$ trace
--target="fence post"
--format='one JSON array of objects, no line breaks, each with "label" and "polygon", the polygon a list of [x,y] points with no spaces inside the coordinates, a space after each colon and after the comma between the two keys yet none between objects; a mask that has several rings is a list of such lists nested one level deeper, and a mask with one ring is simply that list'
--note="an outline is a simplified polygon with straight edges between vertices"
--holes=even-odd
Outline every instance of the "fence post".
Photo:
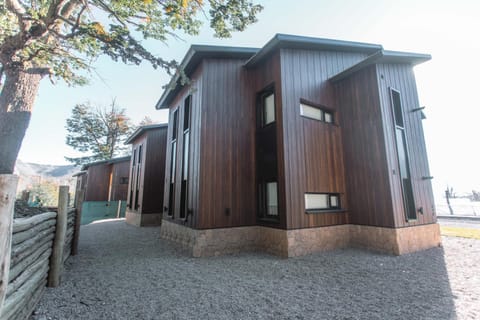
[{"label": "fence post", "polygon": [[15,196],[18,180],[18,176],[7,174],[0,174],[0,314],[3,312],[1,312],[7,288],[9,275],[11,248],[11,242]]},{"label": "fence post", "polygon": [[63,266],[63,254],[65,243],[67,224],[68,200],[68,196],[69,186],[59,186],[59,195],[58,210],[56,227],[52,255],[50,261],[50,266],[48,278],[48,287],[56,287],[60,285],[60,278]]},{"label": "fence post", "polygon": [[86,189],[80,189],[82,190],[77,190],[75,208],[76,208],[76,212],[74,226],[74,232],[73,236],[72,245],[71,255],[77,255],[78,253],[78,248],[80,232],[81,221],[82,207],[84,198],[85,190]]},{"label": "fence post", "polygon": [[120,218],[121,213],[122,201],[120,200],[119,199],[117,209],[117,213],[116,217],[117,219]]}]

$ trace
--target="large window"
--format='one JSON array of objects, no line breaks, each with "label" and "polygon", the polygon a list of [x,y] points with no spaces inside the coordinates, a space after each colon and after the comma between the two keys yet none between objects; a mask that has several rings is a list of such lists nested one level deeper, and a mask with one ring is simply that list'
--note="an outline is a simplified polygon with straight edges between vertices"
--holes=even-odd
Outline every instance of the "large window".
[{"label": "large window", "polygon": [[417,218],[416,213],[416,206],[415,206],[413,190],[409,165],[409,157],[406,137],[405,128],[402,105],[400,96],[400,92],[390,87],[391,102],[394,120],[397,155],[400,179],[402,188],[402,194],[406,220],[413,220]]},{"label": "large window", "polygon": [[300,103],[300,115],[304,117],[324,122],[329,123],[334,123],[334,116],[333,112],[323,107],[313,105],[309,103],[302,101]]},{"label": "large window", "polygon": [[340,203],[340,197],[338,193],[305,193],[305,208],[307,212],[310,211],[333,210],[337,210],[341,208]]}]

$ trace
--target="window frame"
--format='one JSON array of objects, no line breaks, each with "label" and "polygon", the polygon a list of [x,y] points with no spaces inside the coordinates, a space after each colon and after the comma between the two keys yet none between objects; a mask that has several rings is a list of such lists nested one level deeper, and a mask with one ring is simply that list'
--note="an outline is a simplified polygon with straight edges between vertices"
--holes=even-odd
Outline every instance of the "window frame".
[{"label": "window frame", "polygon": [[[274,84],[268,86],[260,92],[257,96],[257,128],[264,128],[276,124],[277,120],[277,115],[276,108],[277,110],[276,101],[276,94]],[[270,123],[265,123],[266,119],[266,114],[265,101],[268,96],[273,95],[273,121],[269,122]]]},{"label": "window frame", "polygon": [[[341,193],[337,192],[305,192],[304,195],[304,199],[305,211],[307,214],[312,213],[328,213],[341,212],[345,212],[345,210],[342,206]],[[307,195],[326,195],[327,197],[327,207],[323,208],[307,208]],[[333,196],[337,198],[337,205],[333,206],[332,204],[332,200]]]},{"label": "window frame", "polygon": [[[306,100],[302,98],[301,98],[299,102],[299,113],[302,118],[313,120],[327,124],[336,125],[336,112],[334,109]],[[302,112],[302,106],[303,106],[319,110],[320,112],[320,119],[318,118],[312,117],[307,115]],[[330,117],[331,121],[326,121],[326,114],[330,115]]]}]

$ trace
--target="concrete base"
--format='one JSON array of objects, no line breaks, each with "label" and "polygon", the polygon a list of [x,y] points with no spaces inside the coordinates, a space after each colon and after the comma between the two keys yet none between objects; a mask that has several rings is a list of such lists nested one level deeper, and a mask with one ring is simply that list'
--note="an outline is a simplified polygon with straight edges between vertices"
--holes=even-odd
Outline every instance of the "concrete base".
[{"label": "concrete base", "polygon": [[190,251],[194,257],[201,257],[237,253],[241,251],[262,251],[283,257],[291,257],[352,246],[365,248],[397,255],[413,252],[439,246],[441,242],[439,224],[433,224],[397,229],[355,225],[344,225],[292,230],[284,230],[258,226],[199,230],[193,229],[167,221],[163,221],[161,229],[161,237],[181,244]]},{"label": "concrete base", "polygon": [[126,222],[129,224],[140,227],[151,226],[160,226],[162,223],[162,214],[158,213],[159,214],[155,213],[141,214],[127,209],[126,214]]}]

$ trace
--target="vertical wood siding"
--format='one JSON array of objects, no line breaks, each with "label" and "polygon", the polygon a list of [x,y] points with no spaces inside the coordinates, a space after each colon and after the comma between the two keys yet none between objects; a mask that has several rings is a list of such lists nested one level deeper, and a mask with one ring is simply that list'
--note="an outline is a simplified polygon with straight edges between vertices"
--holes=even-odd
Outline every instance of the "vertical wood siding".
[{"label": "vertical wood siding", "polygon": [[[201,134],[201,123],[202,113],[201,109],[202,105],[203,79],[203,64],[201,64],[191,77],[191,83],[180,92],[170,106],[169,123],[166,144],[165,172],[164,185],[164,206],[168,207],[174,205],[175,207],[175,214],[173,219],[167,215],[168,211],[164,211],[163,218],[167,220],[194,228],[198,227],[199,208],[200,196],[200,160],[201,144],[200,140]],[[193,215],[189,215],[186,221],[179,219],[180,206],[181,176],[181,172],[183,157],[183,130],[184,108],[184,102],[188,95],[192,95],[190,135],[190,148],[188,194],[188,208],[192,211]],[[171,169],[171,143],[173,131],[173,111],[179,109],[177,132],[177,140],[176,175],[175,179],[176,183],[176,195],[174,204],[169,204]]]},{"label": "vertical wood siding", "polygon": [[112,164],[112,182],[111,201],[116,201],[120,200],[125,201],[127,200],[128,184],[120,184],[121,178],[127,178],[128,180],[129,175],[130,161],[122,161],[124,162],[119,162]]},{"label": "vertical wood siding", "polygon": [[293,229],[323,226],[348,223],[348,213],[331,213],[305,214],[304,196],[306,192],[333,192],[341,194],[342,207],[346,208],[346,200],[347,193],[345,188],[341,130],[338,126],[328,124],[300,116],[299,103],[302,98],[317,104],[325,105],[335,111],[335,122],[341,124],[341,119],[350,115],[339,112],[337,108],[334,89],[328,81],[329,78],[365,58],[365,54],[326,51],[322,52],[296,49],[281,49],[281,75],[282,109],[283,131],[284,177],[287,219],[287,229]]},{"label": "vertical wood siding", "polygon": [[[256,108],[256,96],[267,87],[273,84],[275,95],[275,113],[277,144],[278,185],[278,207],[279,219],[278,223],[262,221],[257,221],[258,224],[279,228],[286,228],[285,192],[285,176],[284,174],[285,168],[283,160],[283,123],[281,74],[280,57],[280,53],[278,52],[269,57],[254,69],[248,71],[248,79],[251,89],[249,93],[250,97],[249,106],[253,113],[253,139],[255,140],[256,126],[255,112]],[[253,197],[255,207],[254,210],[256,213],[257,197],[257,191],[256,180],[254,177],[252,190],[255,190]],[[255,141],[251,153],[255,154]]]},{"label": "vertical wood siding", "polygon": [[[395,226],[400,227],[432,223],[436,222],[436,217],[434,213],[434,207],[433,193],[430,180],[425,180],[421,177],[428,177],[430,174],[421,118],[421,112],[411,112],[411,110],[419,107],[418,95],[412,66],[405,64],[379,64],[377,68],[377,74],[379,81],[379,92],[383,121],[385,125],[385,140],[387,151],[387,160],[389,172],[389,180],[394,207],[393,208]],[[399,170],[398,166],[393,116],[389,90],[391,88],[398,90],[401,98],[409,156],[411,177],[416,209],[423,207],[424,214],[417,213],[417,220],[406,222],[402,199],[401,183],[398,174]],[[394,170],[397,174],[393,174]]]},{"label": "vertical wood siding", "polygon": [[85,201],[107,201],[108,199],[110,174],[111,170],[111,166],[107,164],[103,164],[99,165],[94,165],[89,167],[88,171],[85,195]]},{"label": "vertical wood siding", "polygon": [[149,130],[145,132],[146,138],[146,142],[144,146],[143,174],[142,201],[142,213],[163,213],[163,203],[165,171],[166,151],[167,127],[163,127]]},{"label": "vertical wood siding", "polygon": [[345,165],[346,186],[351,223],[355,224],[385,227],[394,227],[394,221],[392,211],[392,200],[390,194],[389,175],[384,137],[384,129],[377,82],[376,68],[373,66],[356,73],[338,83],[336,88],[339,110],[344,116],[340,124],[343,136],[343,146]]},{"label": "vertical wood siding", "polygon": [[203,79],[201,109],[200,177],[198,228],[213,228],[251,225],[255,224],[255,191],[254,132],[255,124],[254,109],[252,105],[253,98],[248,86],[247,75],[242,66],[245,61],[226,59],[208,59],[203,61]]}]

